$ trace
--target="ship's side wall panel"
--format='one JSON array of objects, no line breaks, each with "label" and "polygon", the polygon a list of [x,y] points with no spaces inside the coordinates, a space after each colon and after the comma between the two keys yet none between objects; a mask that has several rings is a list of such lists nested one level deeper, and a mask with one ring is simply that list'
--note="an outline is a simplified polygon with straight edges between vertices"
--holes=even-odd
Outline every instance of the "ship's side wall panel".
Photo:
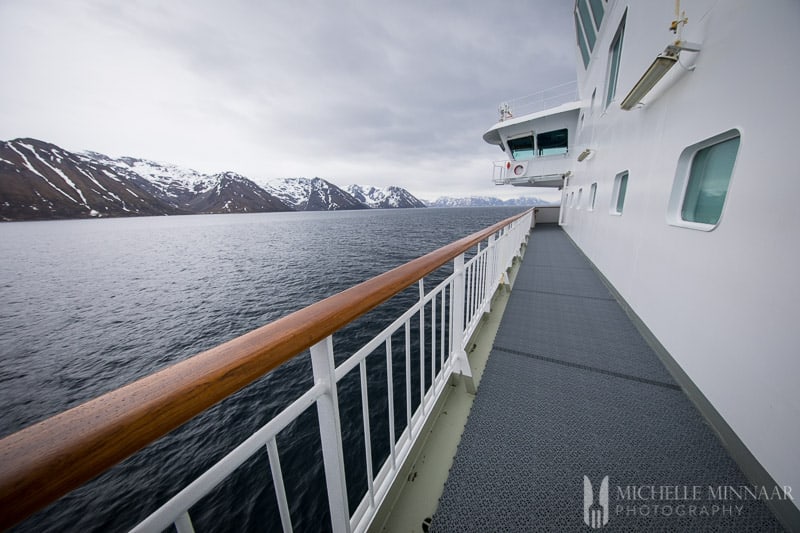
[{"label": "ship's side wall panel", "polygon": [[[672,2],[614,2],[609,10],[588,71],[579,66],[580,96],[589,103],[596,87],[594,107],[584,109],[574,154],[591,147],[595,156],[575,166],[564,192],[566,196],[583,188],[582,205],[570,207],[563,201],[563,227],[638,315],[771,476],[780,484],[800,487],[800,388],[799,279],[800,251],[800,176],[797,160],[800,155],[796,134],[800,121],[796,92],[800,82],[798,70],[800,3],[786,0],[761,4],[742,1],[680,3],[689,18],[683,37],[703,44],[700,54],[682,53],[681,62],[697,67],[691,72],[677,64],[646,98],[644,107],[624,112],[618,105],[653,60],[675,37],[666,29],[674,16]],[[712,232],[668,225],[667,210],[681,154],[686,147],[732,129],[740,131],[741,141],[721,220]],[[622,14],[627,12],[616,99],[604,110],[608,50]],[[626,170],[629,174],[623,214],[611,214],[615,176]],[[589,187],[597,182],[596,209],[588,210]]]}]

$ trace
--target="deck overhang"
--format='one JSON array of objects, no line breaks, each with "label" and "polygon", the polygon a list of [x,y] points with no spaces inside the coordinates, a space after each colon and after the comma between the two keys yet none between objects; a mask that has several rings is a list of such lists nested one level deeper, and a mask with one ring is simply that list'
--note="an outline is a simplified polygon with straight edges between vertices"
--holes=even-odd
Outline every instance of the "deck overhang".
[{"label": "deck overhang", "polygon": [[495,161],[492,178],[495,185],[508,185],[530,187],[562,187],[564,178],[570,174],[574,163],[571,153],[577,133],[577,128],[582,101],[572,101],[552,108],[514,118],[509,114],[485,133],[483,137],[486,142],[500,146],[506,155],[507,160]]}]

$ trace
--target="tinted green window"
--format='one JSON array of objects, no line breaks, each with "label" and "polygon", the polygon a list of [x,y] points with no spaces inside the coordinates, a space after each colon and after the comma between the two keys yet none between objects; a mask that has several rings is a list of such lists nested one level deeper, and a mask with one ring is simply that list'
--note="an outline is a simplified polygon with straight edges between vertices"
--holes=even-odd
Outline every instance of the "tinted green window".
[{"label": "tinted green window", "polygon": [[610,50],[610,62],[606,94],[606,108],[610,103],[615,95],[619,70],[621,52],[623,40],[625,21],[624,15],[622,21],[612,43]]},{"label": "tinted green window", "polygon": [[589,49],[593,50],[596,40],[596,35],[590,16],[586,2],[586,0],[578,0],[577,9],[585,31],[587,41],[589,45]]},{"label": "tinted green window", "polygon": [[533,136],[529,136],[520,138],[508,140],[507,143],[511,151],[513,159],[518,160],[531,159],[534,155],[534,141]]},{"label": "tinted green window", "polygon": [[544,156],[558,154],[566,154],[568,150],[568,129],[562,129],[543,133],[537,135],[537,141],[538,155]]},{"label": "tinted green window", "polygon": [[595,25],[599,29],[602,22],[604,11],[603,0],[589,0],[591,7]]},{"label": "tinted green window", "polygon": [[717,224],[721,215],[740,141],[738,136],[700,150],[696,153],[692,161],[689,178],[681,211],[681,218],[686,221],[710,224]]},{"label": "tinted green window", "polygon": [[617,195],[615,208],[615,212],[621,214],[623,211],[624,204],[627,186],[628,177],[628,173],[625,172],[617,176],[617,180],[618,184],[617,188],[618,192]]},{"label": "tinted green window", "polygon": [[574,14],[575,22],[575,28],[577,41],[579,48],[581,52],[584,67],[588,66],[589,61],[590,57],[586,44],[579,20],[578,19],[577,13]]}]

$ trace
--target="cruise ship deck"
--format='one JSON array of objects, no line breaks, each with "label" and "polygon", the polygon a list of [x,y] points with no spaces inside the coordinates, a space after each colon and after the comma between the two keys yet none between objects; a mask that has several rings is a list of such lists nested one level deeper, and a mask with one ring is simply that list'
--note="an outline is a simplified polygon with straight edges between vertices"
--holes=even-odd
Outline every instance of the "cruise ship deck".
[{"label": "cruise ship deck", "polygon": [[[675,381],[585,257],[557,225],[538,225],[532,232],[455,457],[431,526],[431,532],[588,530],[595,512],[595,526],[613,530],[773,531],[782,529],[764,502],[743,492],[741,487],[752,487],[719,439]],[[607,498],[603,500],[601,481],[607,476]]]}]

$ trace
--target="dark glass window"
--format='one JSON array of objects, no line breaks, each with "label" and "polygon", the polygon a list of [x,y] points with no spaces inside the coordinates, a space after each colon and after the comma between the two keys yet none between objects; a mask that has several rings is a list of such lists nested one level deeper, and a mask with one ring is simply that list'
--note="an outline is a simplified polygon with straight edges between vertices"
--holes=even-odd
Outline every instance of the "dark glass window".
[{"label": "dark glass window", "polygon": [[596,28],[600,28],[602,21],[604,13],[604,9],[603,0],[589,0]]},{"label": "dark glass window", "polygon": [[590,16],[586,0],[578,0],[577,5],[577,9],[586,34],[586,38],[589,46],[590,52],[594,48],[596,41],[596,35]]},{"label": "dark glass window", "polygon": [[507,143],[511,151],[512,156],[514,160],[532,159],[534,155],[534,140],[532,135],[530,136],[522,137],[508,140]]},{"label": "dark glass window", "polygon": [[542,156],[567,153],[568,149],[568,129],[561,129],[548,132],[541,133],[537,135],[537,151],[538,155]]},{"label": "dark glass window", "polygon": [[590,57],[578,17],[576,12],[574,15],[575,21],[575,26],[576,36],[579,48],[580,49],[584,67],[587,67],[590,59]]},{"label": "dark glass window", "polygon": [[721,216],[740,142],[740,137],[738,136],[710,146],[697,151],[692,161],[689,178],[681,211],[681,218],[686,221],[708,224],[717,224]]},{"label": "dark glass window", "polygon": [[617,191],[616,200],[614,208],[614,213],[622,214],[624,206],[626,192],[627,188],[628,176],[629,176],[628,172],[624,172],[617,175],[616,178]]},{"label": "dark glass window", "polygon": [[625,22],[626,16],[623,16],[620,26],[612,42],[611,47],[609,52],[610,56],[610,62],[606,94],[606,109],[615,96],[619,69],[621,52],[623,40]]}]

